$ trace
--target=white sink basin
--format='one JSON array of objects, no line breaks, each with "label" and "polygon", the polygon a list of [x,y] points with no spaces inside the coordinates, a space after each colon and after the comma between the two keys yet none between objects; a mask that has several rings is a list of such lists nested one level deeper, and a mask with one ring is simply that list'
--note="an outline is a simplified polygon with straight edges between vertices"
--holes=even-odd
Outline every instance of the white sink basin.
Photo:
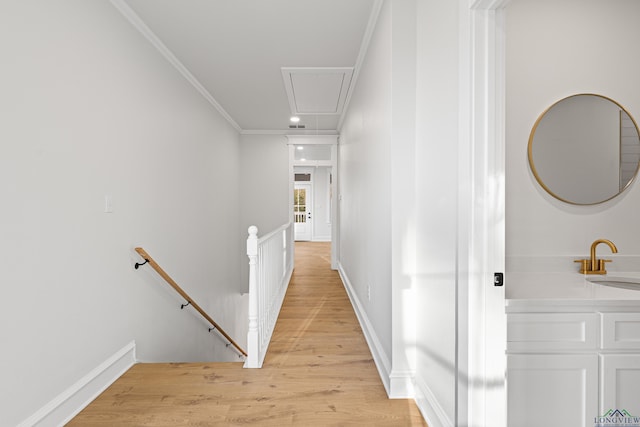
[{"label": "white sink basin", "polygon": [[640,290],[640,278],[611,277],[590,277],[586,279],[592,283],[600,285],[634,290]]}]

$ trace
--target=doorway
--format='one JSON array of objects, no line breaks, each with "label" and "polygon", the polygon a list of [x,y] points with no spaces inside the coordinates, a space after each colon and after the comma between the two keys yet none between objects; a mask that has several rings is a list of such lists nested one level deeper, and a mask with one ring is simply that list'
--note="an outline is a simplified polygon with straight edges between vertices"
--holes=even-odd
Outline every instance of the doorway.
[{"label": "doorway", "polygon": [[294,211],[294,241],[308,241],[312,240],[313,231],[312,228],[312,215],[313,209],[312,205],[313,201],[312,192],[312,186],[310,182],[300,183],[302,182],[295,182],[294,187],[294,203],[293,207]]},{"label": "doorway", "polygon": [[[290,220],[294,225],[294,239],[318,242],[331,242],[331,264],[333,270],[337,269],[339,232],[337,227],[339,197],[337,197],[337,153],[338,135],[288,135],[290,180],[289,203]],[[310,184],[310,188],[297,186],[306,183]],[[309,178],[303,178],[298,174],[308,174]],[[301,200],[304,188],[304,208]]]}]

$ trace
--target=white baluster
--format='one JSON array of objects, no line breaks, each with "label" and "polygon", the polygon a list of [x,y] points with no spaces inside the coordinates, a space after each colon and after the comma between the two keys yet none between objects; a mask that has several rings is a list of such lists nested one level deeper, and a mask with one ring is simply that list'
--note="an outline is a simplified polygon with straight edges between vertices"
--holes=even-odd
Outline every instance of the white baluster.
[{"label": "white baluster", "polygon": [[260,351],[258,327],[258,292],[256,268],[258,249],[257,227],[251,226],[248,230],[249,236],[247,240],[247,255],[249,259],[249,322],[247,340],[247,350],[248,356],[246,360],[245,367],[250,368],[260,368]]},{"label": "white baluster", "polygon": [[250,271],[249,276],[249,308],[248,355],[245,367],[250,368],[258,368],[262,365],[284,296],[288,284],[285,279],[291,274],[293,266],[293,223],[290,223],[260,238],[257,237],[258,229],[254,226],[249,228],[249,236],[247,242],[247,254],[249,258]]}]

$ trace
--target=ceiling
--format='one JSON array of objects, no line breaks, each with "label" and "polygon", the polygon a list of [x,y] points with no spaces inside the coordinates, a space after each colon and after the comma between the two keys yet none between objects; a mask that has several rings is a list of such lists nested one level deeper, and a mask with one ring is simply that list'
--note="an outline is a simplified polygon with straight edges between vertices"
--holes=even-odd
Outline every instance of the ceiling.
[{"label": "ceiling", "polygon": [[[382,0],[113,0],[114,4],[185,77],[242,133],[336,133],[340,125],[342,108],[347,104]],[[300,116],[299,128],[289,120],[292,115]]]}]

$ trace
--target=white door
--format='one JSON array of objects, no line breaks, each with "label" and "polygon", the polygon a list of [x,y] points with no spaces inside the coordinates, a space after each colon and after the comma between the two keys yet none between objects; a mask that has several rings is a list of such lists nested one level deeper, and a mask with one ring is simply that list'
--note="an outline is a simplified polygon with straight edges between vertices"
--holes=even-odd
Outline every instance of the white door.
[{"label": "white door", "polygon": [[295,183],[294,188],[294,233],[296,241],[310,241],[312,237],[312,201],[311,184],[307,183]]}]

